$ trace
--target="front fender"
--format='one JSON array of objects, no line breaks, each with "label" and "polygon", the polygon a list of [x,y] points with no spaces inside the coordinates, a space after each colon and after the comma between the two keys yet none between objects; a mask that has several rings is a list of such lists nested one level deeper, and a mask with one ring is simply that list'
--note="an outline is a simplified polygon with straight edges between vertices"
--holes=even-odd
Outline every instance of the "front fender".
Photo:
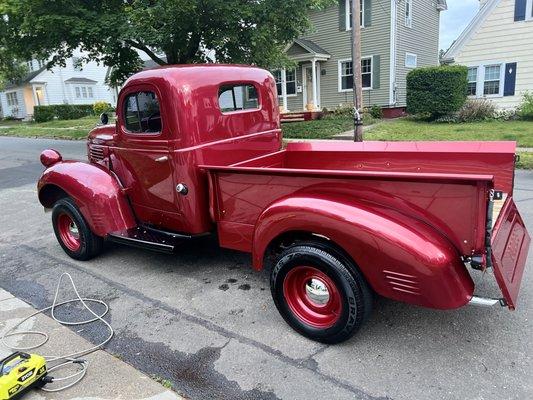
[{"label": "front fender", "polygon": [[378,294],[392,299],[428,307],[442,309],[458,308],[468,303],[473,294],[474,284],[457,251],[445,237],[427,224],[393,210],[375,204],[327,195],[328,197],[299,196],[283,199],[267,208],[258,219],[253,238],[253,260],[255,268],[261,269],[265,252],[269,244],[280,235],[292,231],[309,232],[325,236],[346,251],[357,264],[371,286]]},{"label": "front fender", "polygon": [[70,161],[56,163],[45,170],[38,182],[38,194],[40,203],[47,208],[51,208],[57,199],[57,193],[62,191],[73,198],[93,232],[100,237],[112,232],[128,229],[136,226],[135,218],[125,195],[117,179],[102,167],[82,162]]}]

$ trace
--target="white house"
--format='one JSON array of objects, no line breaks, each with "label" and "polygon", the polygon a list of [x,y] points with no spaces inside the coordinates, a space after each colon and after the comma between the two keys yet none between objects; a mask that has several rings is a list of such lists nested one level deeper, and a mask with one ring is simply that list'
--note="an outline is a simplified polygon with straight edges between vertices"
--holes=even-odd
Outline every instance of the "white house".
[{"label": "white house", "polygon": [[0,103],[3,116],[11,116],[22,119],[30,119],[34,111],[34,105],[78,104],[91,104],[97,101],[105,101],[114,105],[116,102],[115,93],[105,82],[107,67],[94,62],[90,62],[80,67],[79,60],[83,53],[76,51],[74,55],[67,62],[65,67],[54,67],[50,70],[46,70],[46,62],[41,60],[32,60],[27,62],[29,74],[16,84],[7,84],[0,93]]},{"label": "white house", "polygon": [[480,10],[464,31],[444,55],[444,62],[464,65],[468,66],[469,94],[472,98],[486,98],[492,100],[499,108],[515,108],[520,104],[522,96],[525,91],[533,92],[533,0],[480,0]]}]

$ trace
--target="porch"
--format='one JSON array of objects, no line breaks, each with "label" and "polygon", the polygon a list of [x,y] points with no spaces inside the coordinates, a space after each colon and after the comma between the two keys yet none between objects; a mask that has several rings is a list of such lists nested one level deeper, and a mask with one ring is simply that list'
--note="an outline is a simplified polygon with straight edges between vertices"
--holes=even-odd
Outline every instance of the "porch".
[{"label": "porch", "polygon": [[282,69],[274,72],[280,101],[280,108],[282,113],[297,112],[301,114],[300,118],[313,119],[313,112],[321,110],[320,79],[323,65],[332,56],[319,46],[311,41],[303,39],[297,39],[285,49],[287,55],[298,64],[294,69]]}]

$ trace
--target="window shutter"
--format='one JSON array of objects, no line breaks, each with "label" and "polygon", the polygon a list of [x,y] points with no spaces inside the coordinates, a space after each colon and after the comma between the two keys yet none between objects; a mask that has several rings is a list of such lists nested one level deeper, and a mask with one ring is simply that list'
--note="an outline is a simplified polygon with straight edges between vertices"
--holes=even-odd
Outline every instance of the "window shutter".
[{"label": "window shutter", "polygon": [[370,0],[363,0],[364,4],[364,17],[363,15],[364,21],[364,26],[367,27],[371,26],[372,22],[372,1]]},{"label": "window shutter", "polygon": [[515,0],[515,7],[514,20],[517,21],[524,21],[526,17],[526,12],[527,0]]},{"label": "window shutter", "polygon": [[504,92],[504,96],[514,96],[515,94],[516,77],[517,63],[516,62],[512,63],[507,63],[505,66],[505,73]]},{"label": "window shutter", "polygon": [[373,89],[380,89],[380,56],[378,55],[374,55],[372,59],[372,69]]},{"label": "window shutter", "polygon": [[339,11],[339,31],[346,31],[346,3],[345,5],[346,0],[340,0],[338,1]]}]

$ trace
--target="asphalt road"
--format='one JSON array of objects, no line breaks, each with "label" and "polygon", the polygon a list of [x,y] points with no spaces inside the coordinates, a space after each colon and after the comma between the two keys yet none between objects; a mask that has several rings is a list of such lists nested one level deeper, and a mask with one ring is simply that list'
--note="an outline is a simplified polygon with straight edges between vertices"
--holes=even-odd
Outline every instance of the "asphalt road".
[{"label": "asphalt road", "polygon": [[[48,214],[44,214],[36,198],[35,183],[42,169],[38,161],[39,151],[50,146],[60,150],[65,158],[85,158],[85,143],[0,137],[0,286],[38,308],[51,303],[56,280],[63,271],[71,272],[84,296],[101,298],[111,304],[110,321],[118,333],[106,350],[148,374],[171,381],[176,391],[193,399],[466,399],[533,399],[533,255],[531,251],[523,282],[517,311],[511,312],[499,307],[489,309],[468,307],[453,311],[435,311],[377,298],[372,317],[359,334],[343,345],[330,346],[314,343],[293,332],[278,314],[270,298],[267,275],[251,271],[249,257],[241,253],[219,249],[213,240],[209,239],[183,247],[177,255],[164,255],[116,245],[108,246],[105,254],[89,262],[76,262],[67,257],[56,242]],[[533,233],[533,172],[518,171],[515,197],[529,230]],[[476,274],[479,295],[499,296],[492,275]],[[103,332],[89,330],[77,332],[95,343]]]}]

